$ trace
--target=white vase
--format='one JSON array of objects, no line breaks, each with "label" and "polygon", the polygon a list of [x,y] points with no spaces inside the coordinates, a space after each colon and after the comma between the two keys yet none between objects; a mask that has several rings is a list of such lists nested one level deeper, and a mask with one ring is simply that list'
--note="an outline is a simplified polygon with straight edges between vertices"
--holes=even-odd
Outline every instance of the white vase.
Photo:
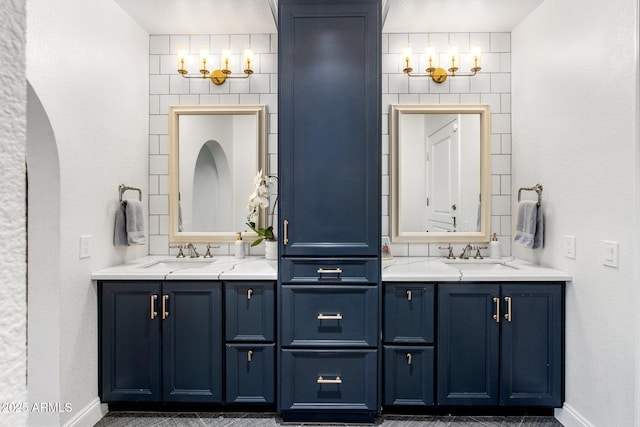
[{"label": "white vase", "polygon": [[270,260],[275,260],[277,259],[278,251],[278,242],[275,240],[265,240],[265,259]]}]

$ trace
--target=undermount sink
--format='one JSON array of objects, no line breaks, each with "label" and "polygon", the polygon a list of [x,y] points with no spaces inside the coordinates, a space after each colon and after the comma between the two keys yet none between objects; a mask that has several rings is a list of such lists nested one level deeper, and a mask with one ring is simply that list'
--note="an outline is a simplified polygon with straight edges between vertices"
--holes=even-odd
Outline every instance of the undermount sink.
[{"label": "undermount sink", "polygon": [[471,260],[461,261],[463,260],[449,261],[448,260],[444,262],[450,266],[462,270],[471,270],[496,271],[513,270],[518,268],[507,265],[503,262],[499,261],[489,260]]},{"label": "undermount sink", "polygon": [[173,270],[185,268],[202,268],[212,264],[212,263],[216,261],[209,258],[204,259],[204,258],[174,258],[170,259],[164,259],[158,260],[140,267],[141,268],[149,270]]}]

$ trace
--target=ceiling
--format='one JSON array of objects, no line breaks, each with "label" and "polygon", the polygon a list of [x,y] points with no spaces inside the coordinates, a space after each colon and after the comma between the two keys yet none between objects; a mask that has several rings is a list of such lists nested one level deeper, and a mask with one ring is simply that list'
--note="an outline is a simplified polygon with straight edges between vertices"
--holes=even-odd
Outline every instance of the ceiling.
[{"label": "ceiling", "polygon": [[[277,13],[277,0],[113,0],[150,34],[227,34],[272,33],[278,32],[274,17]],[[383,29],[384,33],[429,32],[508,32],[515,28],[531,11],[541,4],[543,0],[382,0],[385,19]]]}]

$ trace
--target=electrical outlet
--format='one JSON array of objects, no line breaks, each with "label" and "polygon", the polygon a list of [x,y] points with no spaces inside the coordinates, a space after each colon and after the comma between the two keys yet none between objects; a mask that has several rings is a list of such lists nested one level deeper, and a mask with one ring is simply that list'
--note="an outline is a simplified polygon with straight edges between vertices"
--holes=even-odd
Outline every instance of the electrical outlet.
[{"label": "electrical outlet", "polygon": [[564,235],[565,245],[565,249],[564,254],[566,258],[576,259],[576,238],[573,236]]},{"label": "electrical outlet", "polygon": [[82,235],[84,236],[80,236],[80,259],[87,258],[91,257],[91,246],[92,236],[90,235]]},{"label": "electrical outlet", "polygon": [[604,247],[604,256],[603,265],[618,268],[618,250],[619,246],[618,242],[610,241],[603,241]]}]

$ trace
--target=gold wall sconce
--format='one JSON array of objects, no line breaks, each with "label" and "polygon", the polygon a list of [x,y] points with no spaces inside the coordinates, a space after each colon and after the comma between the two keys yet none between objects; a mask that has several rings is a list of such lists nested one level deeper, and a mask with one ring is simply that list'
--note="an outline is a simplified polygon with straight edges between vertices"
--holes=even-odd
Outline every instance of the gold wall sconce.
[{"label": "gold wall sconce", "polygon": [[412,51],[410,47],[406,47],[403,51],[403,55],[405,67],[402,71],[410,77],[431,77],[434,82],[439,83],[443,83],[449,77],[470,76],[474,76],[481,70],[480,63],[481,48],[477,47],[472,48],[471,54],[473,59],[473,66],[468,73],[458,73],[459,67],[459,55],[456,48],[451,48],[448,55],[451,62],[450,68],[446,69],[434,66],[435,47],[429,46],[427,50],[427,57],[429,65],[425,70],[425,74],[413,74],[413,69],[411,66],[411,61]]},{"label": "gold wall sconce", "polygon": [[229,68],[229,64],[231,59],[231,51],[228,49],[224,49],[221,54],[221,69],[216,69],[211,72],[208,68],[210,61],[209,53],[208,49],[204,48],[200,50],[199,71],[200,75],[189,76],[185,67],[185,63],[187,56],[187,52],[185,48],[178,48],[178,73],[185,78],[209,78],[215,85],[222,85],[228,79],[245,79],[255,72],[252,70],[253,52],[251,49],[244,49],[244,75],[240,76],[231,76],[232,72]]}]

